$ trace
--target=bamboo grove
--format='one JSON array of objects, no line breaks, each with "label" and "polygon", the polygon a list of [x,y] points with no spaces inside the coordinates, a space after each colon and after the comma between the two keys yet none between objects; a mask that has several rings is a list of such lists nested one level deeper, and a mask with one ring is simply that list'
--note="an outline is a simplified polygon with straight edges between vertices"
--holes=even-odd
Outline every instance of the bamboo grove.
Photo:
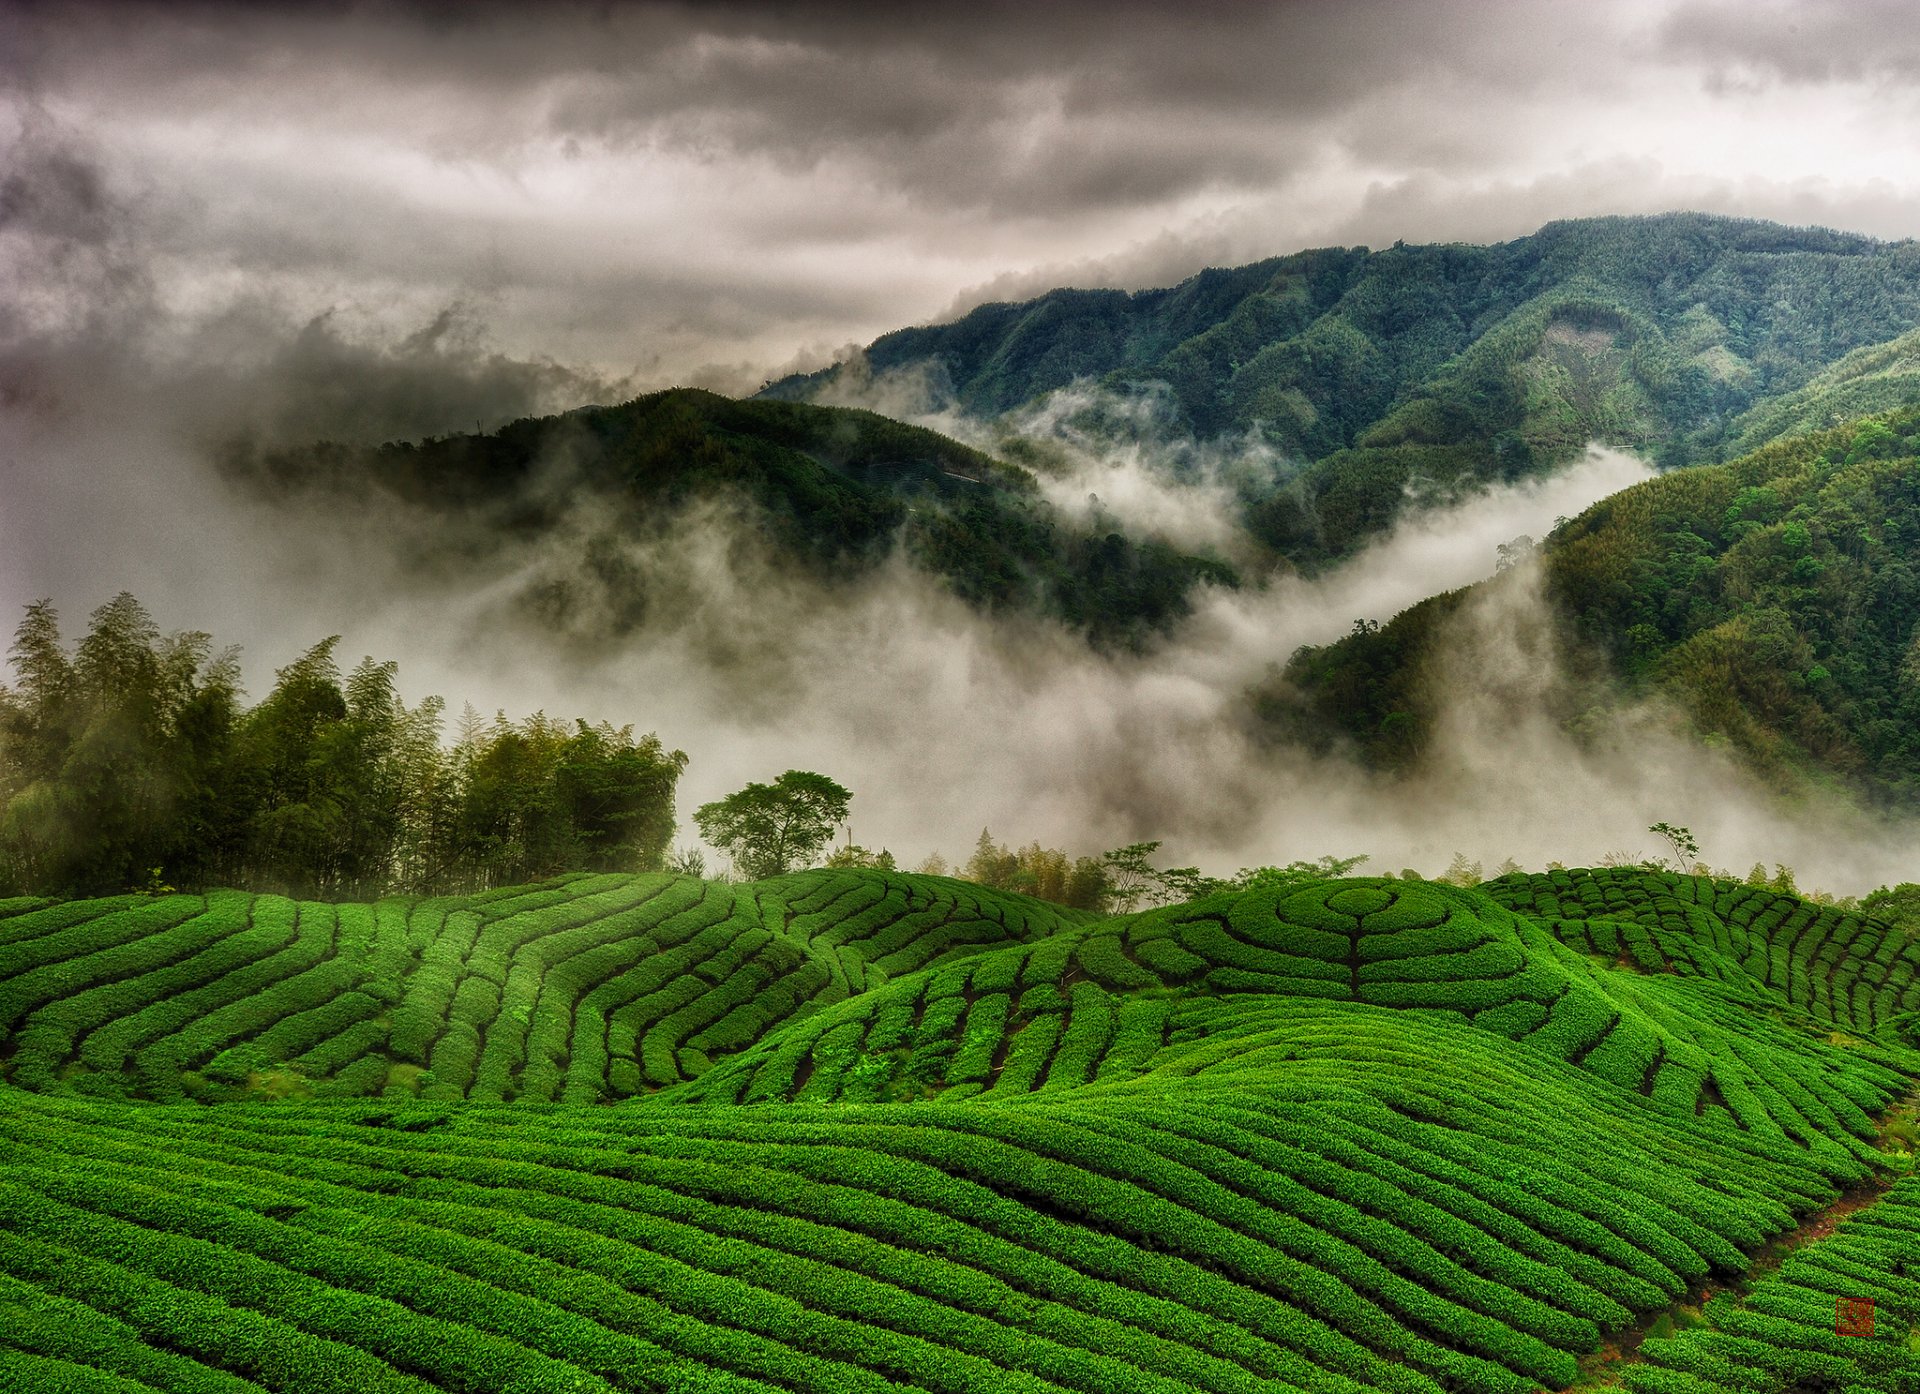
[{"label": "bamboo grove", "polygon": [[139,602],[125,592],[95,612],[86,635],[68,653],[50,602],[30,606],[11,647],[16,686],[0,686],[0,893],[97,894],[139,886],[246,885],[296,894],[340,896],[479,889],[575,869],[640,871],[658,868],[674,828],[674,791],[686,757],[630,729],[532,716],[518,722],[464,713],[450,745],[442,741],[443,703],[434,697],[409,708],[397,691],[397,664],[366,659],[343,677],[330,637],[278,671],[272,691],[251,709],[243,704],[236,650],[216,651],[204,632],[163,635]]}]

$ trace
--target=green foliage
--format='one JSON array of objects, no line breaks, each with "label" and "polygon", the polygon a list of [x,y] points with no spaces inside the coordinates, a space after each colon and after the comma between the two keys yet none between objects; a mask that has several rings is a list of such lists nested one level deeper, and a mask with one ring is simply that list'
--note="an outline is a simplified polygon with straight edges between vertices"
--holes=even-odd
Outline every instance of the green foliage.
[{"label": "green foliage", "polygon": [[[1650,452],[1667,466],[1723,459],[1776,437],[1914,401],[1920,269],[1903,244],[1696,214],[1561,221],[1503,245],[1317,249],[1230,270],[1210,270],[1163,291],[1055,291],[1028,303],[984,305],[953,323],[886,334],[866,349],[861,370],[877,373],[932,364],[959,408],[992,417],[1054,390],[1091,380],[1116,393],[1165,392],[1177,426],[1203,438],[1258,434],[1305,469],[1252,486],[1244,498],[1247,525],[1279,553],[1308,566],[1346,553],[1391,525],[1409,505],[1549,470],[1595,439]],[[843,370],[774,383],[766,396],[803,397]]]},{"label": "green foliage", "polygon": [[1107,853],[1101,863],[1107,888],[1107,906],[1126,912],[1143,903],[1159,905],[1197,900],[1226,891],[1271,890],[1345,876],[1368,859],[1364,854],[1342,859],[1328,854],[1315,861],[1296,860],[1286,866],[1243,867],[1231,878],[1223,879],[1202,874],[1197,867],[1155,868],[1150,859],[1161,843],[1152,841],[1128,845]]},{"label": "green foliage", "polygon": [[1920,884],[1904,882],[1891,887],[1883,885],[1864,897],[1861,902],[1861,912],[1883,919],[1901,929],[1911,937],[1920,937]]},{"label": "green foliage", "polygon": [[676,849],[665,858],[664,869],[675,874],[702,877],[706,874],[706,861],[704,852],[698,847]]},{"label": "green foliage", "polygon": [[[1746,1294],[1718,1296],[1705,1307],[1703,1323],[1681,1333],[1658,1332],[1640,1348],[1644,1363],[1624,1370],[1623,1387],[1648,1394],[1730,1388],[1774,1394],[1815,1387],[1855,1390],[1905,1390],[1920,1385],[1920,1355],[1909,1334],[1920,1321],[1920,1282],[1913,1276],[1912,1259],[1920,1229],[1920,1181],[1899,1182],[1871,1211],[1846,1221],[1821,1242],[1789,1253],[1777,1270],[1762,1277]],[[1860,1299],[1872,1303],[1871,1332],[1840,1333],[1843,1308]]]},{"label": "green foliage", "polygon": [[[1506,874],[1471,889],[1420,880],[1340,877],[1356,858],[1255,870],[1193,902],[1098,919],[949,878],[830,868],[739,886],[673,875],[580,874],[464,896],[337,905],[244,894],[0,902],[0,1377],[23,1388],[374,1390],[884,1390],[1377,1391],[1518,1394],[1569,1386],[1608,1332],[1652,1319],[1627,1387],[1649,1390],[1906,1388],[1920,1365],[1903,1340],[1920,1308],[1911,1262],[1920,1206],[1912,1181],[1696,1320],[1661,1316],[1707,1283],[1728,1287],[1774,1235],[1909,1154],[1911,1123],[1894,1106],[1920,1076],[1908,1025],[1920,1005],[1920,947],[1892,925],[1744,883],[1637,869]],[[1866,1295],[1878,1306],[1874,1338],[1831,1338],[1835,1298]]]},{"label": "green foliage", "polygon": [[162,636],[134,597],[123,594],[99,610],[69,658],[50,602],[30,605],[11,650],[18,687],[0,687],[0,888],[67,894],[244,883],[300,895],[467,889],[520,881],[569,869],[640,870],[658,867],[673,829],[673,794],[686,757],[627,727],[556,722],[539,713],[519,723],[468,716],[452,749],[440,745],[441,699],[409,708],[397,694],[397,665],[367,659],[343,677],[328,638],[279,671],[272,692],[251,710],[241,705],[236,651],[214,654],[205,634]]},{"label": "green foliage", "polygon": [[1700,846],[1688,828],[1661,821],[1652,825],[1647,830],[1666,841],[1673,854],[1673,870],[1684,873],[1690,871],[1700,860]]},{"label": "green foliage", "polygon": [[788,770],[770,784],[750,783],[736,793],[698,808],[693,816],[707,842],[729,853],[741,873],[750,880],[779,876],[810,863],[845,819],[852,795],[828,777],[813,772]]},{"label": "green foliage", "polygon": [[1783,437],[1826,430],[1842,422],[1885,412],[1911,404],[1920,394],[1920,331],[1911,331],[1886,341],[1853,350],[1795,390],[1761,402],[1732,423],[1726,454],[1736,456]]},{"label": "green foliage", "polygon": [[1132,910],[1142,899],[1154,893],[1159,886],[1159,876],[1148,860],[1161,844],[1155,840],[1130,844],[1109,852],[1101,859],[1108,887],[1109,904],[1115,909],[1123,912]]},{"label": "green foliage", "polygon": [[855,844],[850,843],[833,849],[822,864],[830,869],[870,868],[882,871],[893,871],[897,869],[896,860],[888,849],[883,848],[877,853]]},{"label": "green foliage", "polygon": [[1068,908],[1098,912],[1108,909],[1111,893],[1108,870],[1103,860],[1087,857],[1070,858],[1064,851],[1042,847],[1037,841],[1014,850],[995,842],[989,830],[983,829],[972,856],[957,874],[975,883],[995,889],[1036,897]]},{"label": "green foliage", "polygon": [[[1909,556],[1920,531],[1920,411],[1910,411],[1792,438],[1734,462],[1668,474],[1603,501],[1555,531],[1544,552],[1545,587],[1569,652],[1574,708],[1618,700],[1609,683],[1623,678],[1628,698],[1655,691],[1688,712],[1700,736],[1729,747],[1780,788],[1837,781],[1879,804],[1910,809],[1920,797],[1920,584]],[[1351,740],[1373,765],[1403,769],[1419,760],[1441,697],[1439,660],[1449,644],[1450,620],[1471,592],[1458,592],[1417,605],[1380,629],[1296,654],[1286,684],[1266,693],[1264,709],[1278,727],[1320,744]]]}]

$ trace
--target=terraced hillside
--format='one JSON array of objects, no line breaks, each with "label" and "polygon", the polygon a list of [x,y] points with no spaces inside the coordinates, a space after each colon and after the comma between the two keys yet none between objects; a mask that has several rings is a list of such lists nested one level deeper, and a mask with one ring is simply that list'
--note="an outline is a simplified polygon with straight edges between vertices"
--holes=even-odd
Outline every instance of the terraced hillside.
[{"label": "terraced hillside", "polygon": [[161,1100],[232,1097],[263,1088],[358,1096],[388,1089],[432,1098],[533,1099],[588,1103],[646,1092],[689,1079],[793,1017],[987,946],[1036,939],[1064,927],[1066,911],[943,879],[847,873],[734,886],[669,875],[584,875],[478,896],[340,906],[237,893],[102,900],[35,908],[23,901],[0,924],[0,1049],[9,1079],[27,1089]]},{"label": "terraced hillside", "polygon": [[[463,900],[332,907],[231,894],[0,908],[0,1388],[114,1390],[1260,1390],[1528,1391],[1567,1388],[1607,1337],[1716,1286],[1702,1326],[1645,1346],[1616,1377],[1645,1391],[1920,1389],[1917,1197],[1910,1181],[1741,1295],[1754,1254],[1801,1218],[1904,1164],[1877,1121],[1920,1079],[1920,949],[1885,925],[1731,884],[1622,871],[1514,876],[1472,891],[1412,881],[1354,880],[1239,894],[1098,922],[942,879],[846,871],[731,887],[672,877],[581,877]],[[1834,1300],[1875,1299],[1873,1336],[1833,1335]]]}]

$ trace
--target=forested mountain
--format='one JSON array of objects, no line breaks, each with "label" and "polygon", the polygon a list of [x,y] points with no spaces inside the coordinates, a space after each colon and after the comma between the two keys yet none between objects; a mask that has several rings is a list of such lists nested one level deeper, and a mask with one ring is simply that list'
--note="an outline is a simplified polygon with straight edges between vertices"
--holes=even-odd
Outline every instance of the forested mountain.
[{"label": "forested mountain", "polygon": [[1920,399],[1920,330],[1854,351],[1813,377],[1805,386],[1756,405],[1735,422],[1729,434],[1727,453],[1737,455],[1784,436],[1833,427],[1854,419],[1906,405]]},{"label": "forested mountain", "polygon": [[[1718,460],[1815,411],[1885,407],[1905,398],[1892,363],[1909,359],[1911,348],[1851,359],[1834,381],[1819,375],[1847,355],[1893,339],[1920,323],[1920,245],[1703,214],[1563,221],[1506,244],[1327,248],[1199,275],[1168,289],[1136,292],[1059,289],[1027,303],[985,305],[952,323],[885,334],[865,351],[873,373],[928,363],[960,409],[991,417],[1082,379],[1122,392],[1164,383],[1177,425],[1203,438],[1253,432],[1306,466],[1296,486],[1248,502],[1248,524],[1278,551],[1307,564],[1341,554],[1389,524],[1412,494],[1529,475],[1563,461],[1593,438],[1647,452],[1664,465]],[[839,368],[770,385],[763,396],[802,400],[834,380]],[[1759,410],[1779,397],[1806,390],[1781,414]]]},{"label": "forested mountain", "polygon": [[363,447],[333,443],[283,450],[231,449],[223,461],[230,476],[261,492],[361,519],[369,491],[421,511],[412,560],[423,567],[491,555],[505,542],[537,540],[574,526],[571,568],[522,598],[544,618],[564,623],[589,613],[615,637],[646,624],[654,604],[645,576],[631,565],[626,544],[668,536],[685,507],[721,496],[743,503],[783,552],[817,577],[843,579],[872,569],[903,539],[908,557],[983,610],[1020,609],[1053,615],[1104,643],[1129,643],[1181,616],[1195,582],[1237,583],[1233,570],[1218,559],[1185,555],[1161,542],[1070,524],[1042,498],[1032,475],[939,434],[863,411],[772,401],[737,401],[699,390],[672,390],[552,417],[516,421],[496,432]]},{"label": "forested mountain", "polygon": [[[1781,784],[1804,775],[1836,775],[1875,801],[1911,810],[1920,802],[1920,410],[1910,408],[1832,429],[1789,437],[1730,463],[1673,472],[1615,495],[1555,531],[1542,550],[1544,585],[1576,670],[1576,708],[1604,695],[1660,694],[1680,705],[1703,737],[1727,742]],[[1268,713],[1296,732],[1340,733],[1377,765],[1399,769],[1418,762],[1446,688],[1437,662],[1451,641],[1448,620],[1475,595],[1471,589],[1432,598],[1375,630],[1363,626],[1335,645],[1300,652],[1287,670],[1287,685],[1268,694]],[[1475,590],[1514,582],[1498,577]]]},{"label": "forested mountain", "polygon": [[[959,409],[991,417],[1075,382],[1154,396],[1153,429],[1189,439],[1256,438],[1280,451],[1282,465],[1236,481],[1241,523],[1255,544],[1238,564],[1323,566],[1383,530],[1405,509],[1484,483],[1542,474],[1596,439],[1644,451],[1665,464],[1695,463],[1912,397],[1920,310],[1920,246],[1694,214],[1562,222],[1507,244],[1312,250],[1142,293],[1060,290],[1024,304],[984,306],[953,324],[887,334],[866,351],[874,373],[929,363]],[[839,370],[778,382],[751,401],[684,389],[424,442],[229,450],[227,471],[256,490],[361,520],[369,489],[422,520],[401,551],[422,569],[490,559],[504,545],[560,537],[516,599],[547,627],[595,642],[632,635],[671,608],[667,585],[634,561],[634,547],[669,535],[683,510],[722,497],[745,503],[778,553],[820,579],[866,575],[896,546],[979,609],[1053,615],[1104,646],[1138,646],[1185,615],[1196,583],[1238,584],[1233,565],[1130,533],[1113,520],[1070,521],[1051,506],[1023,463],[1050,468],[1050,454],[1008,432],[1004,459],[871,412],[807,403]],[[1079,418],[1095,442],[1139,427],[1097,395]]]}]

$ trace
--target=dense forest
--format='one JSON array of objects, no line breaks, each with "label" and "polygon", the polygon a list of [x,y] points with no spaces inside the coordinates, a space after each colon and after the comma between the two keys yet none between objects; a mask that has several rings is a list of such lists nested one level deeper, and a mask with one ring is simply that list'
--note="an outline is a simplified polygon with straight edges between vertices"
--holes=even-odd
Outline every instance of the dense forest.
[{"label": "dense forest", "polygon": [[[1545,592],[1561,623],[1578,692],[1564,716],[1607,696],[1659,693],[1687,712],[1703,739],[1724,741],[1782,787],[1805,777],[1839,777],[1873,801],[1908,810],[1920,805],[1920,576],[1913,559],[1920,532],[1920,410],[1908,408],[1830,430],[1792,436],[1728,464],[1673,472],[1611,497],[1555,530],[1540,553]],[[1268,715],[1295,734],[1340,734],[1377,767],[1404,768],[1418,760],[1443,692],[1434,662],[1449,642],[1448,620],[1473,592],[1435,596],[1380,627],[1362,625],[1338,644],[1301,651],[1267,699]]]},{"label": "dense forest", "polygon": [[[1445,497],[1460,486],[1525,477],[1560,463],[1593,439],[1646,452],[1667,466],[1717,460],[1787,428],[1767,411],[1774,399],[1808,390],[1823,371],[1857,350],[1870,356],[1785,408],[1787,414],[1889,406],[1890,355],[1870,352],[1920,322],[1920,245],[1696,213],[1561,221],[1507,244],[1327,248],[1199,275],[1164,291],[1057,290],[1030,302],[984,305],[953,323],[888,333],[866,348],[864,369],[876,373],[928,364],[953,405],[984,418],[1007,412],[1053,390],[1088,381],[1122,394],[1164,390],[1175,428],[1201,438],[1254,436],[1304,467],[1246,493],[1245,519],[1256,534],[1298,564],[1319,565],[1385,529],[1413,499]],[[840,368],[770,384],[766,396],[802,400],[834,382]],[[1123,432],[1129,419],[1118,415],[1103,425]]]},{"label": "dense forest", "polygon": [[[228,446],[226,474],[256,494],[357,529],[370,493],[391,502],[406,563],[431,575],[484,567],[512,548],[527,560],[512,602],[547,631],[595,646],[678,620],[674,563],[650,564],[685,542],[689,509],[719,503],[737,511],[783,566],[831,585],[871,575],[896,550],[984,613],[1047,615],[1107,649],[1143,649],[1189,614],[1196,586],[1240,584],[1273,570],[1322,568],[1380,534],[1406,511],[1552,470],[1596,439],[1645,452],[1665,465],[1695,464],[1907,400],[1920,350],[1920,253],[1911,245],[1695,214],[1559,223],[1508,244],[1307,251],[1148,292],[1057,291],[1027,304],[985,306],[951,324],[888,334],[867,349],[867,371],[929,367],[948,404],[981,418],[998,457],[876,413],[798,401],[833,385],[835,372],[776,382],[751,401],[677,389],[481,432],[378,445]],[[1246,547],[1233,558],[1191,554],[1108,519],[1070,520],[1047,502],[1035,476],[1062,463],[1011,411],[1073,384],[1096,387],[1072,428],[1093,445],[1149,431],[1171,480],[1192,469],[1196,443],[1242,441],[1264,462],[1232,476]]]},{"label": "dense forest", "polygon": [[1186,614],[1195,584],[1238,584],[1233,568],[1217,558],[1186,555],[1162,542],[1069,523],[1044,501],[1031,474],[940,435],[868,412],[782,402],[732,400],[704,391],[673,389],[623,403],[512,423],[496,432],[363,447],[332,443],[274,451],[234,446],[224,457],[229,476],[268,496],[358,519],[368,490],[415,509],[426,523],[407,549],[415,565],[428,569],[490,557],[503,545],[562,535],[562,524],[591,527],[584,542],[567,535],[565,565],[558,559],[519,597],[522,608],[545,625],[596,642],[629,636],[670,606],[632,560],[632,546],[672,541],[689,505],[722,497],[747,508],[758,530],[803,572],[824,581],[869,575],[900,543],[909,559],[980,610],[1049,614],[1104,645],[1133,646]]},{"label": "dense forest", "polygon": [[368,658],[343,675],[330,637],[279,671],[269,695],[249,708],[242,699],[237,652],[215,649],[205,633],[163,635],[134,597],[124,594],[94,612],[88,631],[69,652],[50,603],[31,605],[11,648],[17,684],[0,688],[0,893],[76,894],[239,885],[308,897],[473,891],[567,870],[658,870],[674,829],[674,792],[686,757],[631,729],[531,716],[517,722],[465,713],[450,744],[442,741],[443,702],[432,697],[410,708],[396,691],[397,665]]}]

